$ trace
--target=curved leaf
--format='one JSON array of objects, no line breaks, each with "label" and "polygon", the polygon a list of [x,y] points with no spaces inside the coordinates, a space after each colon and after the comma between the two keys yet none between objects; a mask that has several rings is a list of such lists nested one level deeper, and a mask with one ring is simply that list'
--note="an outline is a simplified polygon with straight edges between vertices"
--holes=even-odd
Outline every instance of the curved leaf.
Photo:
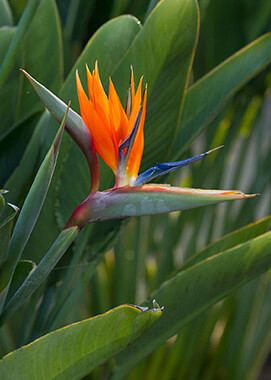
[{"label": "curved leaf", "polygon": [[104,314],[70,325],[44,336],[28,345],[17,350],[4,357],[0,362],[0,377],[7,380],[23,378],[30,380],[39,378],[40,380],[61,379],[79,379],[86,375],[99,365],[108,360],[119,352],[129,344],[136,339],[154,323],[162,315],[162,309],[154,309],[146,310],[136,306],[128,305],[123,305],[109,311]]}]

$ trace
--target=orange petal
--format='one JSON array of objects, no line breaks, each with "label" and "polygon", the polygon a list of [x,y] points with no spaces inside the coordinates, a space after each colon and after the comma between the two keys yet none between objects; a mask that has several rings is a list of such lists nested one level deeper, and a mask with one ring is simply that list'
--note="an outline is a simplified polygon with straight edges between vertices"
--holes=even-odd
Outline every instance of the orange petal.
[{"label": "orange petal", "polygon": [[109,100],[112,105],[113,113],[114,114],[110,115],[114,117],[111,120],[112,124],[112,128],[114,128],[116,136],[116,141],[118,147],[124,139],[128,136],[127,132],[128,128],[128,119],[120,101],[120,100],[113,84],[111,78],[109,78]]},{"label": "orange petal", "polygon": [[97,62],[96,60],[94,75],[92,76],[93,94],[93,101],[94,107],[101,119],[104,124],[110,132],[111,133],[110,123],[109,116],[109,102],[102,85],[100,79],[98,69]]},{"label": "orange petal", "polygon": [[140,123],[136,138],[132,149],[130,153],[129,159],[127,163],[126,172],[129,176],[131,176],[135,178],[138,176],[138,173],[142,157],[144,145],[144,134],[143,132],[145,119],[146,111],[146,110],[147,88],[144,95],[142,115]]},{"label": "orange petal", "polygon": [[89,98],[92,103],[93,103],[94,98],[93,89],[93,82],[92,75],[86,63],[87,78],[88,88]]},{"label": "orange petal", "polygon": [[142,87],[142,83],[143,77],[141,77],[137,90],[136,95],[132,96],[132,107],[131,114],[129,120],[128,126],[127,137],[131,132],[132,130],[138,113],[141,105],[141,99]]},{"label": "orange petal", "polygon": [[96,111],[93,104],[89,101],[85,93],[83,88],[77,71],[76,73],[76,78],[77,90],[81,113],[83,119],[91,134],[92,135],[95,149],[99,155],[109,167],[111,167],[113,171],[117,170],[118,163],[117,161],[118,157],[117,157],[114,144],[110,135],[104,125],[102,121]]}]

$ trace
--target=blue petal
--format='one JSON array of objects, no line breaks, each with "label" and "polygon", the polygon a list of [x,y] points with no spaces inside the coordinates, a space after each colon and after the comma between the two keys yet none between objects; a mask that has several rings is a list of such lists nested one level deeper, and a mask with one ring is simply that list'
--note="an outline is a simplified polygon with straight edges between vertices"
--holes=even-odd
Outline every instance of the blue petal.
[{"label": "blue petal", "polygon": [[224,146],[220,146],[216,148],[204,153],[182,161],[173,162],[160,164],[156,164],[155,166],[150,168],[144,172],[139,175],[136,180],[135,185],[141,185],[150,181],[159,176],[167,174],[175,170],[192,163],[202,159],[203,158],[210,153]]}]

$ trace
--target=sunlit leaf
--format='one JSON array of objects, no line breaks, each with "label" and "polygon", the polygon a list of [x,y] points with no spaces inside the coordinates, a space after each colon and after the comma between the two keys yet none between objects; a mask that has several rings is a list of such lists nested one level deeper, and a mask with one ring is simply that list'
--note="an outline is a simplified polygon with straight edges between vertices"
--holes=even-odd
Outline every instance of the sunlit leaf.
[{"label": "sunlit leaf", "polygon": [[128,305],[123,305],[109,311],[104,314],[73,324],[44,336],[28,345],[17,350],[11,353],[0,361],[0,377],[7,380],[12,379],[27,378],[28,380],[40,378],[45,380],[56,379],[79,379],[86,375],[99,365],[111,358],[136,339],[145,331],[152,326],[155,321],[161,317],[162,309],[152,309],[146,310],[136,306]]}]

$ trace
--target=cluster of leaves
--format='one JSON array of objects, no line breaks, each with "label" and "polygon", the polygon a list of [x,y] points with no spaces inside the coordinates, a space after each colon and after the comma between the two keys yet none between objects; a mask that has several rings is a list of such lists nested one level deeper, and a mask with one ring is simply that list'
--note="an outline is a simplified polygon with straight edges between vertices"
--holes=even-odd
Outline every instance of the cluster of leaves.
[{"label": "cluster of leaves", "polygon": [[[103,13],[89,2],[82,19],[83,1],[30,0],[26,3],[16,0],[0,0],[0,84],[1,114],[0,137],[0,186],[10,192],[0,192],[0,292],[1,316],[0,351],[2,356],[36,339],[34,343],[5,356],[0,363],[0,378],[19,378],[80,378],[115,356],[114,379],[123,378],[137,365],[129,378],[177,378],[184,379],[201,377],[208,379],[255,379],[270,348],[270,282],[268,273],[234,293],[223,302],[217,302],[236,289],[267,271],[271,263],[270,202],[270,159],[271,149],[267,110],[271,96],[266,90],[270,78],[266,69],[271,57],[271,34],[263,35],[233,55],[198,80],[203,74],[222,60],[267,30],[267,15],[271,8],[266,2],[256,3],[260,21],[250,29],[253,11],[251,2],[214,0],[199,2],[203,17],[202,32],[192,74],[190,70],[193,62],[199,31],[199,15],[196,0],[167,0],[144,2],[113,1]],[[260,199],[155,217],[144,217],[127,222],[113,221],[89,225],[79,233],[76,227],[61,231],[73,210],[86,196],[89,189],[88,168],[81,151],[64,132],[65,117],[60,127],[43,107],[30,85],[17,68],[22,67],[66,102],[71,100],[73,109],[78,110],[75,87],[75,71],[78,67],[83,78],[85,62],[91,68],[98,59],[101,78],[106,89],[108,77],[112,78],[123,101],[129,80],[129,66],[133,64],[136,82],[143,73],[148,86],[147,118],[145,128],[145,147],[141,171],[156,163],[182,158],[189,148],[195,154],[224,143],[225,148],[203,162],[183,171],[180,177],[171,175],[169,182],[194,187],[235,188],[263,194]],[[246,28],[239,42],[224,34],[219,14],[235,16],[232,25],[239,28],[240,7],[246,10],[242,20]],[[101,161],[101,188],[108,188],[113,177]],[[90,375],[93,379],[112,373],[112,365],[105,364]],[[112,311],[56,331],[65,325],[106,311],[114,306]],[[116,16],[96,30],[85,27],[91,19],[101,24]],[[261,70],[251,86],[236,92]],[[133,16],[118,16],[128,10],[139,16],[142,24]],[[115,307],[123,303],[139,303],[148,309],[126,305]],[[152,298],[166,309],[153,308]],[[17,205],[21,209],[14,228],[13,224],[18,211]],[[63,50],[61,22],[63,26],[64,46]],[[221,50],[225,38],[227,49]],[[148,361],[142,359],[153,352]]]}]

